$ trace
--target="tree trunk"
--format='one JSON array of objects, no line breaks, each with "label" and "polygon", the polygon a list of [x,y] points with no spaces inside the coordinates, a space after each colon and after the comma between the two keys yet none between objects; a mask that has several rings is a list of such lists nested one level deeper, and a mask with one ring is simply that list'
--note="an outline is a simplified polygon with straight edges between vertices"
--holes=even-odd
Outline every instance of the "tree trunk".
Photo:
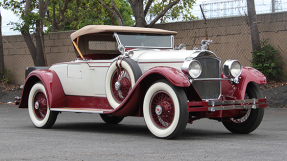
[{"label": "tree trunk", "polygon": [[3,48],[2,33],[2,20],[1,11],[0,14],[0,82],[3,76],[4,68],[4,57]]},{"label": "tree trunk", "polygon": [[248,13],[249,23],[250,30],[251,36],[252,46],[252,50],[254,53],[254,50],[261,51],[260,39],[259,34],[257,22],[257,18],[255,8],[254,0],[247,0]]},{"label": "tree trunk", "polygon": [[138,27],[144,27],[146,26],[146,22],[145,17],[143,5],[143,0],[129,0],[129,2],[133,11],[133,13],[135,17],[136,22],[135,26]]},{"label": "tree trunk", "polygon": [[[45,0],[39,0],[39,17],[40,17],[36,22],[36,34],[35,32],[36,47],[29,32],[29,25],[28,23],[24,21],[24,24],[21,30],[21,34],[22,34],[29,50],[31,56],[33,60],[35,66],[46,66],[46,65],[43,48],[43,24],[43,20],[47,11],[48,3],[49,5],[49,0],[43,1]],[[26,15],[30,14],[31,2],[31,0],[26,0],[26,4],[25,8],[24,15]]]}]

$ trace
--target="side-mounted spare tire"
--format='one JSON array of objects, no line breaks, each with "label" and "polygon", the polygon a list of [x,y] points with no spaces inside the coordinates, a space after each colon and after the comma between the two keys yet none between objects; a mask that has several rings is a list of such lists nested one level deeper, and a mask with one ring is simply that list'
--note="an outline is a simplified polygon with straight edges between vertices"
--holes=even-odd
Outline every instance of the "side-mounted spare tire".
[{"label": "side-mounted spare tire", "polygon": [[129,58],[125,58],[121,61],[122,60],[115,61],[113,62],[108,70],[106,77],[106,92],[107,98],[112,108],[117,108],[123,101],[129,93],[135,84],[142,74],[141,70],[137,63],[131,59]]}]

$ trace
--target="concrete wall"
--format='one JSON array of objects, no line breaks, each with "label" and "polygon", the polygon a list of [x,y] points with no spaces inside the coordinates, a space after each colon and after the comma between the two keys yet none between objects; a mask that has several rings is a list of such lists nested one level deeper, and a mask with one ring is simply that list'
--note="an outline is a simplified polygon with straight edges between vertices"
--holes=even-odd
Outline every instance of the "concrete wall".
[{"label": "concrete wall", "polygon": [[[243,64],[241,65],[249,66],[252,58],[251,50],[251,45],[250,30],[244,17],[231,17],[233,18],[209,19],[207,23],[208,38],[214,41],[210,45],[210,50],[214,52],[222,59],[222,63],[228,59],[237,59]],[[280,55],[285,63],[284,70],[287,71],[287,12],[259,15],[258,16],[260,37],[262,41],[264,39],[269,39],[270,44],[280,51]],[[16,84],[24,84],[24,71],[26,67],[34,65],[25,42],[21,35],[15,36],[3,36],[4,48],[4,66],[12,71],[13,79]],[[45,50],[47,62],[49,66],[56,63],[75,60],[76,56],[70,38],[72,32],[66,32],[50,33],[44,36]],[[193,49],[195,46],[200,47],[200,43],[205,37],[204,20],[197,20],[198,21],[168,23],[155,25],[155,27],[164,29],[177,31],[179,33],[175,37],[175,45],[178,45],[183,42],[187,47],[187,49]]]}]

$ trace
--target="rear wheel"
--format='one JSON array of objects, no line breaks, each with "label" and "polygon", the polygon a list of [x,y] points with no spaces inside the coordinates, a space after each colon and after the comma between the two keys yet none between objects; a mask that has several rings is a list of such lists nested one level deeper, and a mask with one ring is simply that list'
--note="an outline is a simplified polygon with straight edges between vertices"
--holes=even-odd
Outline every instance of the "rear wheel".
[{"label": "rear wheel", "polygon": [[186,126],[188,121],[187,102],[187,98],[185,92],[181,88],[173,86],[171,83],[165,80],[160,80],[152,85],[148,90],[146,94],[144,99],[143,112],[145,121],[148,128],[156,137],[160,138],[164,138],[171,139],[176,137],[180,135],[184,130]]},{"label": "rear wheel", "polygon": [[46,92],[45,88],[42,83],[36,83],[31,89],[28,100],[28,109],[30,118],[34,125],[39,128],[49,128],[53,126],[57,118],[58,112],[50,111],[48,101]]},{"label": "rear wheel", "polygon": [[[229,131],[233,133],[246,134],[250,133],[256,129],[260,124],[263,118],[264,114],[264,108],[259,108],[255,109],[247,109],[245,115],[239,118],[230,118],[228,121],[224,122],[223,123],[223,124]],[[247,87],[246,92],[245,99],[259,98],[263,98],[263,96],[261,92],[255,83],[249,83]]]},{"label": "rear wheel", "polygon": [[101,117],[104,122],[108,124],[117,124],[121,122],[124,118],[125,117],[117,117],[112,115],[100,114]]}]

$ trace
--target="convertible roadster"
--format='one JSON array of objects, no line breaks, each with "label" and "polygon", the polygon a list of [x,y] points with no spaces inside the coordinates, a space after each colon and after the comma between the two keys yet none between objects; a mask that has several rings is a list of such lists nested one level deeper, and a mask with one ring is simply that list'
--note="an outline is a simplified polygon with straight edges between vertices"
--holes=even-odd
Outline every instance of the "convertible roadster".
[{"label": "convertible roadster", "polygon": [[121,26],[89,25],[71,34],[71,39],[75,52],[75,60],[71,62],[66,62],[55,64],[49,67],[28,67],[25,72],[26,77],[19,108],[28,108],[29,114],[33,124],[39,128],[49,128],[53,126],[59,113],[64,112],[91,113],[98,113],[104,122],[111,124],[118,124],[127,116],[143,117],[148,128],[153,135],[159,138],[175,138],[183,132],[187,124],[202,118],[207,118],[219,121],[231,132],[245,134],[254,131],[261,123],[266,105],[266,98],[264,98],[257,85],[266,83],[265,75],[250,67],[242,67],[238,60],[227,60],[221,67],[221,60],[211,51],[207,50],[208,40],[203,40],[201,49],[187,50],[184,44],[174,47],[174,36],[177,32],[159,29]]}]

